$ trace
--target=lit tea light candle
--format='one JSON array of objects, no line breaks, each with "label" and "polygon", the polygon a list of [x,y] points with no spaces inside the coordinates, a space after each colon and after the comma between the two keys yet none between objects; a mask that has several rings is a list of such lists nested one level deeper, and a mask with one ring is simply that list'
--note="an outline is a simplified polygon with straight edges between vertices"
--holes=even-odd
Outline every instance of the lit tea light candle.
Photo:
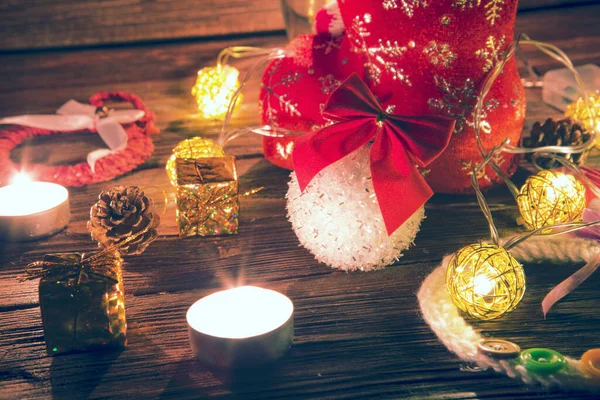
[{"label": "lit tea light candle", "polygon": [[30,240],[50,235],[62,230],[69,223],[70,213],[67,189],[57,184],[46,182],[32,182],[25,174],[18,174],[13,180],[12,184],[0,188],[0,239],[13,241]]},{"label": "lit tea light candle", "polygon": [[211,365],[222,368],[249,367],[274,360],[282,356],[291,345],[293,336],[293,304],[289,298],[275,291],[252,286],[243,286],[218,292],[205,297],[194,303],[189,309],[186,316],[189,330],[191,348],[197,358]]}]

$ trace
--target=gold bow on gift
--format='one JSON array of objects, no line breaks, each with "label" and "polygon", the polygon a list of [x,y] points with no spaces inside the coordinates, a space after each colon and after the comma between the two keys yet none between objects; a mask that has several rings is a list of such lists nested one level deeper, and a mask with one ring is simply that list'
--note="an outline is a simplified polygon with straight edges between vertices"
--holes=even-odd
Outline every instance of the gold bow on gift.
[{"label": "gold bow on gift", "polygon": [[88,282],[90,276],[107,279],[114,283],[118,283],[118,275],[122,260],[118,252],[102,251],[88,254],[82,253],[58,253],[45,255],[43,261],[38,261],[28,264],[25,270],[25,276],[20,279],[24,281],[40,278],[49,278],[58,280],[77,279],[77,283]]}]

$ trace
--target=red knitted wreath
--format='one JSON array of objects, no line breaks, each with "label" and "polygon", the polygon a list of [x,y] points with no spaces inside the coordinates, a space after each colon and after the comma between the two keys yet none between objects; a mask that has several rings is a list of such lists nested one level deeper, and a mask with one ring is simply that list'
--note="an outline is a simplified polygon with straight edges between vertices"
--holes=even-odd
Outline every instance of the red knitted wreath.
[{"label": "red knitted wreath", "polygon": [[[81,186],[110,180],[133,170],[147,160],[155,150],[150,134],[159,132],[154,126],[155,115],[143,103],[139,97],[133,94],[120,92],[103,92],[93,95],[89,100],[90,104],[97,107],[102,107],[105,103],[110,101],[131,103],[134,108],[145,112],[144,117],[134,123],[123,125],[128,137],[127,147],[123,150],[99,159],[95,165],[94,174],[86,161],[73,165],[64,165],[50,166],[42,164],[31,164],[25,165],[17,164],[11,161],[10,154],[13,149],[25,140],[38,136],[77,133],[73,131],[64,132],[14,125],[0,132],[0,186],[7,184],[16,171],[22,171],[32,176],[35,180],[58,183],[64,186]],[[77,132],[91,132],[85,130]]]}]

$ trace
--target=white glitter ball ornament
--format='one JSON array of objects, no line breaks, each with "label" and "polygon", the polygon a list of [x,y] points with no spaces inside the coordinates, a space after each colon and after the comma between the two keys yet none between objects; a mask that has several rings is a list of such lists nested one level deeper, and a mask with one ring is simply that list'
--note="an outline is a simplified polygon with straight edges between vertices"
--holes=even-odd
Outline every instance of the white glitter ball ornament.
[{"label": "white glitter ball ornament", "polygon": [[333,267],[347,271],[354,270],[370,271],[382,268],[397,260],[401,255],[413,242],[424,216],[424,207],[420,208],[401,226],[389,237],[385,225],[372,184],[369,159],[370,146],[366,145],[358,150],[329,166],[315,176],[305,190],[301,192],[295,173],[292,172],[287,195],[287,205],[288,217],[301,245],[310,251],[317,260]]}]

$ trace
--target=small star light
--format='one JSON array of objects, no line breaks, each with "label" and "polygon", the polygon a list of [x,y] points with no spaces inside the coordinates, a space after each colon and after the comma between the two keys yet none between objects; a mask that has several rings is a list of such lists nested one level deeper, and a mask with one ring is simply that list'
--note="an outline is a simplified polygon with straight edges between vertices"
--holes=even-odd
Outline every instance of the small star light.
[{"label": "small star light", "polygon": [[[196,82],[192,88],[191,93],[196,100],[198,109],[202,114],[204,118],[223,119],[226,114],[232,98],[236,91],[240,87],[239,76],[239,72],[236,68],[229,65],[219,63],[213,67],[206,67],[198,71]],[[244,97],[240,93],[235,106],[240,105]]]},{"label": "small star light", "polygon": [[525,275],[522,265],[506,250],[502,247],[494,244],[484,243],[479,243],[463,247],[453,255],[448,265],[446,277],[446,286],[452,300],[456,307],[475,319],[486,320],[495,319],[513,310],[521,300],[525,291]]},{"label": "small star light", "polygon": [[[600,92],[596,92],[589,95],[588,102],[593,115],[593,120],[590,116],[590,113],[586,103],[583,98],[580,98],[576,101],[568,105],[568,106],[565,112],[565,116],[581,122],[584,126],[584,128],[590,131],[595,131],[600,136]],[[600,147],[600,138],[596,138],[595,146]]]},{"label": "small star light", "polygon": [[581,221],[584,210],[586,206],[585,186],[573,176],[555,170],[544,170],[529,177],[521,188],[517,197],[517,201],[520,213],[526,225],[531,229],[535,229],[563,223]]},{"label": "small star light", "polygon": [[224,157],[225,154],[221,146],[211,140],[200,137],[195,137],[193,138],[184,140],[177,144],[173,150],[172,154],[166,164],[166,170],[170,181],[173,186],[177,186],[177,176],[175,168],[176,159],[179,158],[193,159],[211,157]]}]

